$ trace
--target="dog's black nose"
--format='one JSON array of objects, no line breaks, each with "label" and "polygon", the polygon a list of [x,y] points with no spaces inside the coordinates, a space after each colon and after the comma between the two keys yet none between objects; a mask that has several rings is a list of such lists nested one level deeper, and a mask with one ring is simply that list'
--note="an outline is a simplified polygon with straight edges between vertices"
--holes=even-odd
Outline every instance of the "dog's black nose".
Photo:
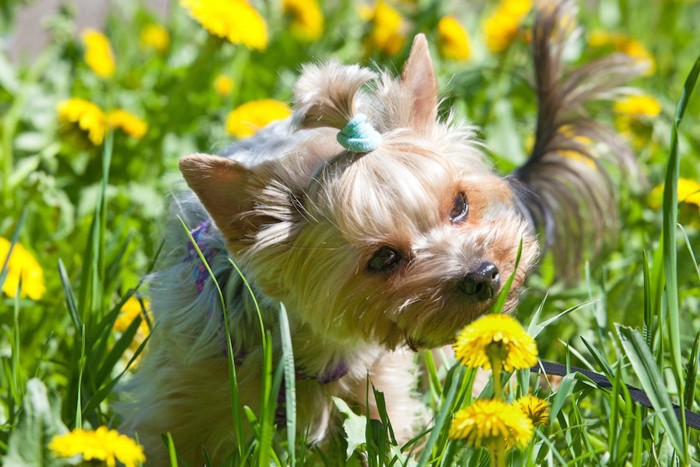
[{"label": "dog's black nose", "polygon": [[500,283],[500,278],[499,271],[495,264],[485,261],[472,271],[465,275],[460,284],[460,289],[467,295],[475,298],[482,302],[490,299],[495,295]]}]

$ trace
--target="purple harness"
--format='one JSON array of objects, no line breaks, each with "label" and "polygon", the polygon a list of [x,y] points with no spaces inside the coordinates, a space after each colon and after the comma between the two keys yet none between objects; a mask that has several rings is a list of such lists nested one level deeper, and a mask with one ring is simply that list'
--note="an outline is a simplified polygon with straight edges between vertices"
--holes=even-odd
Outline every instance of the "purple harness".
[{"label": "purple harness", "polygon": [[[188,258],[196,264],[196,268],[193,272],[198,293],[201,293],[204,287],[205,280],[209,278],[209,273],[204,262],[200,260],[198,253],[192,242],[188,242]],[[208,221],[204,221],[198,225],[190,233],[195,242],[199,248],[207,263],[211,264],[213,254],[205,246],[202,237],[211,233],[211,223]]]}]

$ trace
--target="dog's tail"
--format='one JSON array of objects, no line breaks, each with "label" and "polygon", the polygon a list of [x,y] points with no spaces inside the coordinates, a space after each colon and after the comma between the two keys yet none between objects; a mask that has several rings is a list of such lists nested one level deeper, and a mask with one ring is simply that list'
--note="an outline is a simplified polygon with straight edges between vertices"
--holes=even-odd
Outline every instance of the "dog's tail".
[{"label": "dog's tail", "polygon": [[610,55],[587,63],[568,73],[564,72],[563,55],[566,45],[579,34],[575,24],[576,8],[572,0],[541,2],[537,9],[532,34],[532,51],[535,75],[534,85],[538,101],[537,125],[533,149],[527,161],[510,176],[521,203],[522,211],[544,235],[546,247],[552,251],[557,270],[566,280],[576,277],[585,252],[596,255],[604,244],[602,240],[615,231],[616,205],[615,193],[609,175],[601,163],[600,157],[605,154],[625,172],[642,179],[632,152],[622,137],[610,128],[587,117],[584,108],[589,101],[609,98],[621,90],[620,86],[644,70],[645,66],[622,54]]}]

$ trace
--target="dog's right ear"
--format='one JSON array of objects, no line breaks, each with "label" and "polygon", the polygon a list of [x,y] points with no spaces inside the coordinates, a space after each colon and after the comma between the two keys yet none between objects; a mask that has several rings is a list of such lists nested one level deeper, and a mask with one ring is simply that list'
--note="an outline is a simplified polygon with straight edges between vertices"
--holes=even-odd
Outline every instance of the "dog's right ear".
[{"label": "dog's right ear", "polygon": [[427,131],[436,122],[438,105],[438,90],[437,81],[431,59],[427,40],[424,34],[418,34],[414,39],[409,56],[402,72],[401,81],[411,99],[411,122],[414,128],[419,131]]},{"label": "dog's right ear", "polygon": [[251,170],[236,162],[224,157],[204,154],[192,154],[184,157],[180,160],[179,167],[189,187],[193,190],[226,238],[230,242],[234,242],[247,236],[257,227],[254,219],[244,215],[252,211],[254,194],[265,182],[258,173]]}]

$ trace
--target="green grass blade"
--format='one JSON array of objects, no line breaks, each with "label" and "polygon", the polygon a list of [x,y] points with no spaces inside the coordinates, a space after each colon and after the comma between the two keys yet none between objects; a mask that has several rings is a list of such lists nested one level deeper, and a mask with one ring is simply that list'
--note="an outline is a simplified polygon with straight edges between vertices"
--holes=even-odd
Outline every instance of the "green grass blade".
[{"label": "green grass blade", "polygon": [[687,364],[685,394],[685,405],[687,409],[692,410],[695,397],[696,381],[697,383],[699,349],[700,345],[700,331],[696,335],[689,359]]},{"label": "green grass blade", "polygon": [[539,324],[541,315],[544,309],[545,304],[548,298],[546,293],[544,297],[535,310],[532,314],[528,325],[527,332],[530,336],[536,337],[536,334],[532,334],[537,331],[539,333],[544,329],[543,327],[538,329],[537,328]]},{"label": "green grass blade", "polygon": [[94,382],[98,387],[102,385],[105,380],[112,374],[114,367],[132,342],[143,320],[143,318],[139,316],[131,323],[114,344],[111,350],[110,350],[96,374]]},{"label": "green grass blade", "polygon": [[[10,403],[21,407],[23,395],[22,391],[25,385],[22,379],[21,364],[21,336],[19,320],[20,312],[20,301],[22,281],[21,277],[17,288],[17,292],[13,300],[12,338],[11,343],[11,350],[9,374],[7,379],[10,386],[10,392],[12,399]],[[11,412],[11,417],[14,418],[15,414]]]},{"label": "green grass blade", "polygon": [[258,465],[261,467],[266,467],[270,465],[270,459],[272,455],[273,436],[274,432],[273,427],[276,411],[276,404],[279,387],[279,381],[281,378],[281,371],[277,380],[277,387],[275,388],[275,382],[273,378],[273,351],[272,340],[269,331],[266,331],[266,338],[263,344],[263,348],[264,356],[262,372],[262,387],[261,396],[262,400],[260,416],[260,429],[258,441]]},{"label": "green grass blade", "polygon": [[26,217],[26,208],[22,210],[17,223],[10,238],[10,247],[0,269],[0,292],[4,284],[7,276],[9,272],[8,266],[14,247],[19,241],[19,234]]},{"label": "green grass blade", "polygon": [[[533,338],[538,336],[543,330],[553,323],[560,319],[560,318],[580,309],[590,305],[595,302],[584,302],[571,307],[563,311],[541,323],[535,323],[533,319],[527,329],[528,334],[532,336]],[[543,306],[544,302],[540,305]]]},{"label": "green grass blade", "polygon": [[150,336],[149,335],[139,346],[123,370],[118,375],[98,389],[87,402],[83,410],[83,414],[90,414],[93,410],[97,410],[102,402],[103,403],[114,390],[116,386],[122,378],[132,366],[138,357],[143,351]]},{"label": "green grass blade", "polygon": [[612,383],[611,393],[610,396],[611,400],[610,415],[608,419],[608,452],[610,452],[613,460],[617,458],[617,444],[619,433],[619,421],[620,415],[619,398],[619,394],[622,384],[621,366],[618,364]]},{"label": "green grass blade", "polygon": [[451,412],[457,391],[461,384],[464,374],[464,368],[460,365],[455,368],[454,373],[441,408],[437,416],[429,438],[418,461],[417,467],[422,467],[427,465],[433,453],[433,448],[444,431],[446,432],[448,417]]},{"label": "green grass blade", "polygon": [[699,55],[685,82],[683,92],[677,106],[674,121],[669,158],[666,175],[663,199],[663,233],[664,267],[666,278],[666,294],[669,325],[668,327],[672,369],[680,395],[679,400],[681,415],[683,442],[681,453],[681,457],[686,463],[689,457],[687,432],[685,424],[684,398],[683,394],[684,388],[681,351],[681,330],[678,289],[676,236],[678,192],[678,182],[680,166],[680,158],[678,146],[678,129],[685,113],[687,106],[700,74],[700,57]]},{"label": "green grass blade", "polygon": [[432,351],[426,349],[422,354],[424,362],[424,371],[428,377],[432,400],[438,400],[442,397],[443,391],[442,385],[439,378],[438,371]]},{"label": "green grass blade", "polygon": [[238,265],[229,257],[229,261],[236,271],[243,282],[253,302],[256,309],[261,335],[261,342],[265,343],[266,336],[264,324],[261,311],[255,294],[252,288],[245,275]]},{"label": "green grass blade", "polygon": [[279,317],[280,331],[282,351],[281,364],[283,365],[286,403],[285,409],[286,417],[288,465],[292,467],[296,465],[296,397],[295,382],[296,380],[294,358],[291,335],[287,313],[284,304],[280,304]]},{"label": "green grass blade", "polygon": [[[95,340],[91,349],[91,352],[101,355],[106,355],[108,352],[108,348],[113,331],[115,322],[121,312],[122,308],[127,301],[131,297],[136,293],[136,289],[130,289],[122,298],[99,322],[96,326],[100,331],[98,336]],[[139,297],[139,302],[142,308],[141,319],[147,319],[147,315],[144,311],[145,309],[143,301]]]},{"label": "green grass blade", "polygon": [[521,258],[522,252],[522,240],[521,238],[518,248],[514,266],[513,271],[506,281],[504,285],[492,307],[491,313],[501,313],[503,309],[504,305],[509,293]]},{"label": "green grass blade", "polygon": [[[244,452],[242,439],[243,433],[243,423],[242,410],[235,366],[227,309],[223,294],[216,278],[199,246],[193,237],[189,229],[181,217],[177,216],[180,223],[189,240],[191,245],[195,250],[199,258],[216,288],[220,302],[224,326],[226,341],[227,358],[229,374],[230,398],[231,408],[234,427],[234,435],[236,439],[238,453],[240,458],[244,458]],[[240,270],[236,269],[240,275]]]},{"label": "green grass blade", "polygon": [[383,426],[385,431],[384,436],[385,440],[387,438],[394,445],[398,444],[397,443],[392,425],[387,412],[385,398],[384,393],[380,391],[372,384],[371,387],[374,395],[378,413]]},{"label": "green grass blade", "polygon": [[625,352],[638,378],[643,389],[649,398],[676,451],[680,454],[684,453],[683,431],[673,409],[672,403],[664,384],[664,380],[657,367],[653,357],[640,333],[633,329],[616,324],[616,331]]},{"label": "green grass blade", "polygon": [[653,350],[656,361],[659,368],[663,365],[665,350],[665,340],[664,338],[666,325],[664,315],[663,301],[665,285],[663,241],[660,240],[654,251],[650,272],[651,284],[651,320],[650,324],[652,331],[656,337],[657,345]]},{"label": "green grass blade", "polygon": [[[700,266],[698,263],[693,250],[693,246],[686,230],[683,226],[679,224],[678,228],[682,234],[685,242],[686,248],[694,266],[695,266],[695,270],[699,280],[700,278]],[[1,283],[0,286],[1,288]]]},{"label": "green grass blade", "polygon": [[103,280],[105,276],[104,257],[104,250],[106,230],[106,193],[112,156],[113,144],[113,137],[112,132],[108,131],[105,136],[102,159],[102,177],[100,183],[100,187],[84,255],[78,304],[81,321],[86,324],[86,330],[88,334],[88,346],[91,346],[93,328],[90,324],[94,318],[98,319],[102,310],[101,303],[107,299],[103,289]]},{"label": "green grass blade", "polygon": [[653,351],[653,341],[654,335],[652,299],[651,297],[650,270],[648,260],[648,254],[646,250],[643,250],[642,254],[643,268],[643,293],[644,298],[643,303],[644,307],[643,320],[643,335],[648,348]]},{"label": "green grass blade", "polygon": [[58,263],[59,275],[63,289],[67,307],[76,330],[80,330],[83,325],[75,299],[73,292],[70,285],[70,280],[64,266],[62,261],[59,259]]},{"label": "green grass blade", "polygon": [[163,441],[167,448],[169,456],[170,467],[178,467],[178,463],[176,451],[173,440],[171,434],[168,432],[162,435]]},{"label": "green grass blade", "polygon": [[642,409],[640,405],[635,405],[634,408],[635,412],[634,421],[634,437],[632,447],[632,465],[637,466],[642,465],[642,458],[644,443],[643,444],[642,432],[643,424]]},{"label": "green grass blade", "polygon": [[86,349],[86,345],[85,341],[86,337],[85,325],[83,325],[80,334],[80,340],[81,344],[80,353],[78,364],[78,382],[76,390],[76,397],[75,418],[74,422],[75,428],[82,429],[82,412],[83,414],[82,405],[83,381],[86,359],[85,351]]},{"label": "green grass blade", "polygon": [[588,343],[585,338],[581,337],[581,340],[586,347],[589,351],[594,359],[603,370],[608,379],[613,380],[614,376],[613,370],[607,361],[604,357],[596,347]]},{"label": "green grass blade", "polygon": [[550,411],[550,424],[554,422],[567,399],[571,395],[576,379],[576,373],[568,373],[561,381],[558,390],[552,401]]}]

